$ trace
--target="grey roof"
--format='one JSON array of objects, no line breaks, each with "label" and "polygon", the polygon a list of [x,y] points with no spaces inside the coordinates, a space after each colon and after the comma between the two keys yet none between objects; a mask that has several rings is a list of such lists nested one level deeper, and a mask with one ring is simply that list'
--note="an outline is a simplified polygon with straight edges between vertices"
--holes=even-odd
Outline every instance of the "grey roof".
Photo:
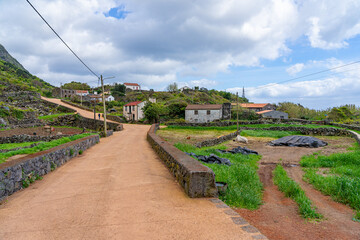
[{"label": "grey roof", "polygon": [[195,104],[191,105],[188,105],[186,108],[186,110],[219,110],[223,107],[222,106],[221,104]]}]

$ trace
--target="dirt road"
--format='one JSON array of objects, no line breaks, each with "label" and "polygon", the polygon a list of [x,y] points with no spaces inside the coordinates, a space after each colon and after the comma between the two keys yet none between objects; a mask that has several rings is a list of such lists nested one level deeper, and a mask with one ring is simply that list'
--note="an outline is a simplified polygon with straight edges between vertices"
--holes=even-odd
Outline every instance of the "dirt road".
[{"label": "dirt road", "polygon": [[115,132],[113,136],[101,140],[101,142],[53,172],[45,176],[43,180],[36,181],[28,188],[18,192],[9,197],[0,207],[0,239],[122,239],[126,240],[143,239],[251,239],[255,236],[259,237],[259,233],[250,233],[242,230],[242,226],[234,223],[231,215],[225,214],[224,206],[216,205],[208,199],[189,199],[184,192],[154,152],[146,140],[146,136],[149,126],[139,125],[125,125],[123,131]]}]

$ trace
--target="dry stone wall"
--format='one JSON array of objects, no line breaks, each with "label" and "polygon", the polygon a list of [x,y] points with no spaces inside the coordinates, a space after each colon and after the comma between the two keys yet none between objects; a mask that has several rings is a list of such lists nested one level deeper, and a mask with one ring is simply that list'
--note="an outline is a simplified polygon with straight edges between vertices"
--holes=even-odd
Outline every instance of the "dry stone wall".
[{"label": "dry stone wall", "polygon": [[179,183],[184,189],[186,193],[189,197],[195,198],[200,197],[212,197],[217,196],[217,189],[215,183],[215,175],[212,170],[168,143],[161,138],[156,134],[156,130],[158,129],[158,125],[153,124],[150,129],[147,135],[147,139],[153,148],[157,153],[161,159],[169,169]]},{"label": "dry stone wall", "polygon": [[33,142],[42,141],[46,141],[46,142],[58,139],[64,137],[71,136],[69,135],[58,135],[46,136],[30,135],[22,134],[20,135],[15,135],[8,137],[0,137],[0,144],[11,143]]},{"label": "dry stone wall", "polygon": [[0,164],[0,200],[2,200],[6,197],[23,188],[26,181],[35,178],[35,176],[42,176],[49,173],[53,169],[59,167],[64,164],[72,158],[77,156],[87,149],[99,142],[99,135],[93,135],[64,144],[51,149],[26,156],[26,157],[11,161]]}]

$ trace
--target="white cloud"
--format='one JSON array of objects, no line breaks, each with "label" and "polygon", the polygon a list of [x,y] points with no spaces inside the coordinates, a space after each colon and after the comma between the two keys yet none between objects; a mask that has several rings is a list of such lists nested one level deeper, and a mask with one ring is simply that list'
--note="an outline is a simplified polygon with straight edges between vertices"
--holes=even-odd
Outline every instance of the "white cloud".
[{"label": "white cloud", "polygon": [[199,80],[194,80],[190,81],[191,86],[196,86],[208,88],[212,87],[217,85],[216,81],[212,80],[205,79],[201,79]]},{"label": "white cloud", "polygon": [[303,70],[305,65],[302,63],[298,63],[286,69],[287,73],[292,76],[293,76],[302,71]]}]

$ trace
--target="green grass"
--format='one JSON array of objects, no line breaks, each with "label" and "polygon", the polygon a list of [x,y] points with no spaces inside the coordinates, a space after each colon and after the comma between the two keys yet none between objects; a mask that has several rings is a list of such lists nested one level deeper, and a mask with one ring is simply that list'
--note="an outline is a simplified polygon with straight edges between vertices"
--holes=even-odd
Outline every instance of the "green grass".
[{"label": "green grass", "polygon": [[257,155],[225,154],[220,154],[214,149],[227,149],[224,145],[202,148],[200,149],[190,145],[178,143],[174,145],[179,149],[185,152],[192,152],[198,155],[209,155],[212,153],[224,158],[228,159],[232,162],[232,166],[202,163],[212,169],[215,173],[217,182],[225,182],[228,184],[228,188],[225,194],[219,197],[227,204],[234,207],[238,207],[250,209],[257,209],[262,204],[263,186],[257,173],[258,166],[257,162],[262,157]]},{"label": "green grass", "polygon": [[309,198],[305,194],[305,193],[297,183],[289,177],[288,177],[287,173],[281,165],[278,165],[273,172],[274,174],[273,181],[274,179],[274,184],[278,186],[279,190],[284,193],[286,197],[289,197],[294,200],[297,204],[299,208],[299,212],[303,218],[315,220],[321,219],[323,216],[319,213],[316,210]]},{"label": "green grass", "polygon": [[0,163],[1,163],[5,162],[7,158],[17,155],[22,154],[31,154],[42,151],[47,150],[54,147],[73,141],[87,136],[94,135],[94,133],[82,133],[84,134],[74,135],[69,137],[65,137],[55,140],[48,142],[43,142],[36,146],[32,148],[22,149],[5,153],[0,153]]},{"label": "green grass", "polygon": [[281,138],[286,136],[297,135],[301,135],[301,132],[289,131],[277,131],[259,130],[242,130],[240,134],[245,137],[249,136],[256,137],[264,137],[277,138]]},{"label": "green grass", "polygon": [[11,149],[16,148],[29,146],[35,143],[39,143],[37,142],[25,142],[21,143],[14,143],[0,144],[0,149],[2,150],[7,149]]},{"label": "green grass", "polygon": [[[352,151],[344,153],[336,153],[328,156],[314,155],[304,156],[301,161],[301,166],[306,167],[304,170],[305,172],[304,179],[326,195],[330,195],[334,200],[348,205],[354,209],[360,212],[360,148],[358,144],[356,147],[352,148]],[[325,176],[318,174],[319,168],[329,168],[329,175]]]},{"label": "green grass", "polygon": [[37,118],[40,119],[45,120],[52,121],[58,117],[61,116],[69,115],[73,115],[75,113],[60,113],[58,114],[54,114],[50,115],[40,116]]}]

